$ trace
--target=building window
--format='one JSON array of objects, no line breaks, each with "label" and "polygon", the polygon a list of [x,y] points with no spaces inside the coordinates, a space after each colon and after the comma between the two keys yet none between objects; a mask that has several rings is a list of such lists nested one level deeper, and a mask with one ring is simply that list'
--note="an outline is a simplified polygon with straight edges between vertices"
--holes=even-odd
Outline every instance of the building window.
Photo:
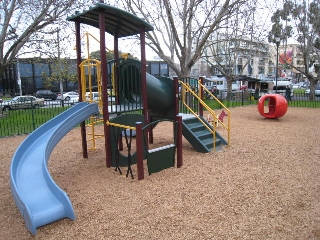
[{"label": "building window", "polygon": [[264,65],[265,64],[265,60],[263,59],[259,59],[259,65]]},{"label": "building window", "polygon": [[49,65],[49,64],[40,63],[36,63],[34,64],[35,68],[35,76],[44,76],[42,75],[50,76]]},{"label": "building window", "polygon": [[258,73],[260,74],[264,74],[265,70],[264,72],[264,67],[258,67]]},{"label": "building window", "polygon": [[40,89],[43,88],[43,81],[42,77],[35,77],[35,85],[36,89]]},{"label": "building window", "polygon": [[217,68],[213,68],[213,75],[220,75],[221,73]]},{"label": "building window", "polygon": [[32,64],[24,63],[19,63],[20,78],[21,77],[32,77],[33,75]]},{"label": "building window", "polygon": [[159,63],[150,63],[151,67],[150,70],[151,68],[151,75],[155,76],[159,76],[160,72],[159,65]]},{"label": "building window", "polygon": [[167,76],[168,78],[169,74],[169,70],[168,65],[167,63],[160,63],[160,76]]}]

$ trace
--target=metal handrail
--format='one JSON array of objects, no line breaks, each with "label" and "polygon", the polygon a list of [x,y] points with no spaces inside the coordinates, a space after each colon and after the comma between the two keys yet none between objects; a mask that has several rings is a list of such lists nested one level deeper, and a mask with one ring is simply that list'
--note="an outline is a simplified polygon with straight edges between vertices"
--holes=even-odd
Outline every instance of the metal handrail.
[{"label": "metal handrail", "polygon": [[198,83],[201,88],[202,88],[227,111],[228,115],[228,126],[227,126],[217,118],[217,116],[213,110],[201,99],[201,92],[197,93],[193,91],[191,87],[187,84],[180,80],[179,81],[180,85],[181,83],[182,90],[181,88],[182,95],[181,99],[182,103],[194,116],[198,118],[201,123],[213,134],[214,140],[214,148],[215,150],[216,130],[216,125],[214,124],[212,125],[213,129],[209,128],[207,124],[198,116],[186,102],[185,99],[185,93],[188,92],[194,96],[199,102],[213,117],[215,122],[219,123],[227,130],[228,134],[228,146],[230,146],[230,113],[229,109],[225,107],[223,103],[222,103],[207,89],[201,83],[199,79]]},{"label": "metal handrail", "polygon": [[[230,111],[217,97],[213,95],[211,91],[209,91],[202,83],[201,85],[201,81],[199,79],[198,83],[204,91],[210,95],[215,101],[219,103],[222,108],[227,111],[228,115],[228,126],[226,126],[218,117],[217,119],[217,115],[214,115],[215,119],[216,122],[219,123],[227,130],[228,134],[228,146],[230,146],[230,138],[231,124],[230,118],[231,120],[231,115]],[[200,103],[203,102],[201,99]]]}]

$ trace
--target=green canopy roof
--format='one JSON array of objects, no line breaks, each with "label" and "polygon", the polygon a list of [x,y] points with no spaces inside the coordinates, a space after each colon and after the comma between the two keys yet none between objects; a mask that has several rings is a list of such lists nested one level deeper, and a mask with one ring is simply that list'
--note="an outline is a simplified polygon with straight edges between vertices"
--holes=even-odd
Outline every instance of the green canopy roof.
[{"label": "green canopy roof", "polygon": [[140,34],[141,27],[145,31],[152,31],[154,27],[142,19],[130,13],[114,7],[101,3],[97,3],[92,7],[85,11],[81,13],[77,13],[67,18],[67,20],[71,21],[78,22],[89,25],[94,27],[99,28],[99,13],[104,11],[105,15],[104,22],[105,20],[105,31],[114,36],[117,32],[119,38],[124,37]]}]

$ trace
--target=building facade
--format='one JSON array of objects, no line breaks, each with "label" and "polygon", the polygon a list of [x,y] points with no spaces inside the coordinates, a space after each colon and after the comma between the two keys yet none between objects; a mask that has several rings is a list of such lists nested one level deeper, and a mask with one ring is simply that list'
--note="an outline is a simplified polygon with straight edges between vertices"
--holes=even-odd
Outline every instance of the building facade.
[{"label": "building facade", "polygon": [[[253,41],[249,39],[234,39],[224,40],[222,35],[218,40],[212,41],[204,51],[204,54],[193,67],[191,71],[193,77],[219,75],[223,74],[214,66],[222,65],[226,71],[236,76],[241,76],[243,75],[258,79],[263,79],[267,77],[275,77],[276,73],[277,52],[275,44],[270,44]],[[295,69],[290,67],[285,61],[291,61],[294,66],[303,69],[304,67],[303,56],[298,44],[289,44],[285,46],[280,44],[278,51],[279,62],[278,65],[278,75],[291,80],[294,82],[303,81],[303,76]],[[219,60],[219,64],[215,61]]]},{"label": "building facade", "polygon": [[[204,54],[200,60],[195,64],[192,70],[193,77],[196,77],[196,74],[200,74],[197,76],[208,76],[208,72],[212,75],[219,75],[223,74],[219,70],[218,66],[221,65],[226,72],[231,73],[236,76],[239,75],[245,75],[258,78],[272,74],[274,69],[269,66],[272,65],[273,61],[270,62],[270,52],[269,45],[258,42],[255,42],[249,39],[230,39],[226,40],[223,35],[218,35],[217,39],[213,40],[209,40],[207,46],[204,50]],[[208,67],[212,70],[207,70]],[[207,68],[204,68],[206,64]]]},{"label": "building facade", "polygon": [[[305,67],[304,64],[304,60],[300,45],[298,44],[288,44],[286,45],[280,45],[279,48],[279,76],[291,79],[293,82],[297,82],[304,81],[306,80],[304,75],[303,75],[296,69],[301,69],[303,72]],[[291,63],[295,68],[290,67]]]},{"label": "building facade", "polygon": [[[9,65],[0,79],[0,94],[7,96],[13,96],[21,94],[26,95],[33,95],[38,90],[47,89],[56,92],[60,92],[60,79],[62,80],[63,88],[65,92],[78,90],[77,71],[77,63],[76,59],[62,59],[59,65],[60,67],[58,71],[57,63],[49,59],[28,58],[24,59],[17,59],[16,62]],[[156,77],[169,77],[169,65],[163,61],[147,61],[147,72]],[[92,70],[92,76],[93,82],[95,85],[98,81],[94,78],[97,75],[95,67]],[[111,66],[108,69],[109,75],[111,72]]]}]

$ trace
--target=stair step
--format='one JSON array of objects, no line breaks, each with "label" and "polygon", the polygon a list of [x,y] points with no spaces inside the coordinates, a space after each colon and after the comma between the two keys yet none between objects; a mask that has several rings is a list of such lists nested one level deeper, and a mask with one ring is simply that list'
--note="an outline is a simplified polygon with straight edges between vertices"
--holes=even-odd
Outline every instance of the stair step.
[{"label": "stair step", "polygon": [[205,138],[213,139],[213,134],[206,129],[205,131],[201,131],[195,132],[193,133],[200,139],[207,139]]},{"label": "stair step", "polygon": [[[213,148],[214,144],[216,148],[216,149],[223,144],[223,142],[219,134],[217,134],[215,140],[215,144],[212,142],[214,141],[214,137],[211,131],[205,126],[203,124],[198,118],[194,117],[192,118],[184,119],[183,121],[184,127],[185,125],[184,135],[196,150],[200,152],[210,152]],[[202,119],[212,130],[212,126],[209,125],[203,117]]]},{"label": "stair step", "polygon": [[[213,140],[206,139],[202,141],[203,144],[209,148],[213,148]],[[221,140],[220,139],[216,139],[215,144],[216,142],[216,146],[221,144]]]},{"label": "stair step", "polygon": [[208,131],[205,126],[201,125],[203,126],[197,126],[189,127],[190,130],[194,132],[204,131],[207,130]]}]

